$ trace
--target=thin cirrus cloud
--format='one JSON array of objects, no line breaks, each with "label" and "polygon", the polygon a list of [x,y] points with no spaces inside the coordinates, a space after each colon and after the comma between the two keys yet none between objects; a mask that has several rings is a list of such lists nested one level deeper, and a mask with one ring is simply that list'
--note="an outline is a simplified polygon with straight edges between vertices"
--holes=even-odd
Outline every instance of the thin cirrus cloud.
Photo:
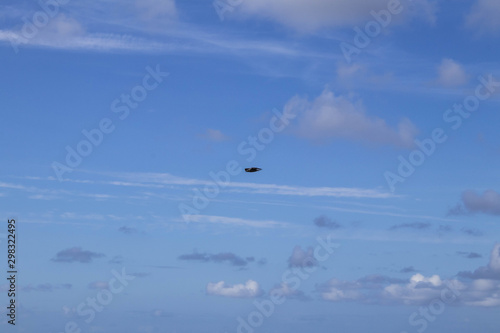
[{"label": "thin cirrus cloud", "polygon": [[[262,18],[274,21],[293,29],[303,32],[312,32],[322,28],[350,26],[363,23],[374,19],[370,14],[372,10],[378,11],[383,10],[387,10],[388,4],[388,0],[374,0],[370,1],[360,0],[339,0],[335,1],[327,0],[255,0],[251,1],[244,1],[237,7],[237,11],[244,17],[253,17]],[[422,0],[412,4],[413,10],[408,10],[409,5],[403,0],[398,7],[399,14],[391,18],[391,21],[400,23],[405,18],[412,16],[422,16],[431,22],[435,21],[436,6],[428,0]]]},{"label": "thin cirrus cloud", "polygon": [[[325,197],[372,198],[378,198],[382,199],[396,197],[392,193],[381,191],[377,189],[352,188],[336,187],[311,187],[287,185],[268,184],[262,183],[230,182],[224,183],[224,187],[236,192],[241,192],[255,194],[286,195],[294,196]],[[144,185],[146,183],[158,185],[171,185],[198,186],[213,185],[215,181],[181,177],[166,173],[115,173],[111,176],[127,180],[129,182],[138,183]]]},{"label": "thin cirrus cloud", "polygon": [[21,288],[23,291],[28,292],[34,291],[45,292],[52,292],[56,290],[68,290],[72,288],[72,284],[67,283],[65,284],[60,284],[42,283],[44,284],[32,285],[30,284]]},{"label": "thin cirrus cloud", "polygon": [[237,226],[257,228],[282,228],[291,226],[288,223],[269,220],[255,220],[240,218],[220,216],[200,215],[188,215],[187,217],[190,222],[201,223],[214,224],[218,224],[232,226]]},{"label": "thin cirrus cloud", "polygon": [[389,230],[411,229],[418,230],[426,230],[430,228],[431,226],[431,224],[430,223],[420,222],[413,222],[411,223],[405,223],[394,225],[389,228]]},{"label": "thin cirrus cloud", "polygon": [[51,259],[51,261],[65,263],[79,262],[80,263],[89,263],[93,261],[93,259],[104,257],[105,255],[101,253],[91,252],[93,251],[82,250],[81,247],[72,247],[74,248],[69,248],[61,251],[57,253],[55,257]]},{"label": "thin cirrus cloud", "polygon": [[313,101],[297,96],[289,100],[285,106],[285,111],[297,115],[292,131],[296,136],[320,143],[328,142],[334,139],[345,139],[369,144],[388,145],[405,148],[412,148],[418,131],[415,125],[407,118],[402,119],[395,128],[388,125],[384,119],[368,115],[361,101],[355,101],[343,96],[337,96],[327,88],[317,97]]},{"label": "thin cirrus cloud", "polygon": [[230,285],[223,281],[212,283],[207,283],[206,290],[207,294],[227,297],[240,298],[253,298],[258,296],[262,293],[261,289],[259,285],[256,281],[252,280],[248,280],[245,284],[240,284]]},{"label": "thin cirrus cloud", "polygon": [[[27,34],[23,24],[23,18],[32,16],[34,12],[18,10],[12,20],[13,24],[0,28],[0,43],[10,44],[15,50],[25,47],[38,47],[65,50],[81,50],[97,52],[128,52],[182,54],[188,53],[215,54],[225,54],[229,51],[244,55],[253,54],[282,56],[309,57],[330,57],[330,55],[316,54],[309,50],[279,41],[247,40],[236,39],[232,37],[208,32],[205,28],[199,28],[193,25],[177,22],[177,10],[171,1],[146,0],[148,1],[138,1],[134,4],[112,1],[103,6],[104,2],[100,1],[94,1],[94,5],[73,2],[69,4],[72,10],[59,13],[49,20],[47,24]],[[78,16],[70,15],[77,12]],[[6,9],[0,5],[0,10]],[[114,15],[109,13],[118,13]]]}]

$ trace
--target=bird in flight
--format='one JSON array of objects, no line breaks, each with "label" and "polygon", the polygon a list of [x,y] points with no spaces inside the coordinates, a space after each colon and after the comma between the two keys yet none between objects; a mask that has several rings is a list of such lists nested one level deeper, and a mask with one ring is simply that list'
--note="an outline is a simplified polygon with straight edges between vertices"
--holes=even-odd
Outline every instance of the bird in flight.
[{"label": "bird in flight", "polygon": [[248,172],[256,172],[261,170],[263,169],[255,167],[251,167],[249,168],[245,168],[245,171]]}]

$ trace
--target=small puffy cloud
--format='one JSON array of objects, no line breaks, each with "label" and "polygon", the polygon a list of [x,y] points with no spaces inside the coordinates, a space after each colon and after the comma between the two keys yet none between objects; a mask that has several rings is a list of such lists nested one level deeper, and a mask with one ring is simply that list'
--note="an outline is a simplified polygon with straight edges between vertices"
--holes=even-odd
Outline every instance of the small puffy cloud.
[{"label": "small puffy cloud", "polygon": [[50,21],[48,25],[44,29],[40,30],[40,36],[53,38],[60,39],[70,38],[78,36],[82,36],[85,34],[85,30],[81,24],[73,18],[66,16],[63,12],[52,19]]},{"label": "small puffy cloud", "polygon": [[453,230],[453,228],[449,225],[440,225],[438,228],[438,234],[442,234],[452,232]]},{"label": "small puffy cloud", "polygon": [[98,253],[90,251],[85,251],[80,248],[82,247],[74,247],[58,252],[54,258],[50,259],[55,262],[65,262],[72,263],[70,262],[90,263],[93,259],[98,258],[104,257],[105,255],[101,253]]},{"label": "small puffy cloud", "polygon": [[482,258],[482,255],[475,252],[471,252],[457,251],[456,254],[465,258],[471,259]]},{"label": "small puffy cloud", "polygon": [[321,294],[322,298],[329,301],[349,301],[360,300],[364,298],[364,295],[359,290],[353,289],[344,288],[342,289],[337,287],[333,284],[331,284],[329,289]]},{"label": "small puffy cloud", "polygon": [[122,264],[123,262],[123,257],[121,256],[114,256],[110,261],[109,259],[109,263],[112,264]]},{"label": "small puffy cloud", "polygon": [[227,263],[233,266],[246,266],[247,264],[255,261],[255,257],[251,257],[243,258],[238,256],[233,253],[229,252],[225,252],[216,254],[200,253],[196,253],[186,254],[181,255],[177,258],[180,260],[189,261],[208,262],[223,263]]},{"label": "small puffy cloud", "polygon": [[495,244],[492,252],[490,261],[487,266],[480,267],[473,272],[459,272],[458,277],[466,280],[444,279],[437,275],[425,276],[419,273],[413,274],[409,280],[396,279],[384,276],[374,275],[351,281],[344,281],[333,279],[317,287],[323,299],[335,302],[346,301],[357,301],[369,304],[429,305],[433,301],[441,301],[446,304],[451,303],[459,305],[487,307],[500,306],[500,244]]},{"label": "small puffy cloud", "polygon": [[287,283],[283,282],[281,284],[277,285],[272,289],[269,291],[269,295],[280,295],[277,297],[283,297],[288,299],[292,299],[304,301],[310,300],[310,298],[304,294],[304,292],[299,290],[295,288],[291,288]]},{"label": "small puffy cloud", "polygon": [[337,70],[337,74],[340,80],[341,79],[348,79],[352,77],[364,69],[361,65],[357,64],[347,65],[342,64],[338,66]]},{"label": "small puffy cloud", "polygon": [[487,266],[482,266],[478,268],[473,272],[467,271],[461,271],[458,275],[465,278],[474,279],[483,279],[500,280],[500,243],[496,243],[492,251],[490,256],[490,260]]},{"label": "small puffy cloud", "polygon": [[173,314],[164,310],[160,309],[156,309],[152,311],[151,315],[155,317],[172,317],[173,315]]},{"label": "small puffy cloud", "polygon": [[[227,262],[234,266],[246,266],[249,261],[240,257],[239,257],[232,253],[226,252],[225,253],[221,253],[212,255],[211,258],[212,261],[217,263],[222,262]],[[251,257],[250,262],[255,261]]]},{"label": "small puffy cloud", "polygon": [[500,22],[497,17],[500,17],[500,3],[496,0],[477,0],[472,8],[471,12],[466,16],[466,25],[470,28],[474,29],[482,33],[495,33],[500,31]]},{"label": "small puffy cloud", "polygon": [[204,253],[194,253],[190,254],[184,254],[179,256],[178,258],[179,260],[194,261],[198,261],[207,262],[210,260],[210,256],[208,254]]},{"label": "small puffy cloud", "polygon": [[473,228],[462,228],[461,231],[466,234],[470,236],[477,237],[479,237],[483,235],[483,232],[477,229]]},{"label": "small puffy cloud", "polygon": [[462,65],[451,59],[443,59],[441,63],[438,68],[438,77],[437,82],[441,85],[445,87],[454,87],[464,85],[467,81],[467,76],[465,71]]},{"label": "small puffy cloud", "polygon": [[230,140],[230,137],[223,134],[220,130],[212,129],[207,129],[207,131],[203,134],[200,136],[203,138],[210,141],[215,142],[222,142]]},{"label": "small puffy cloud", "polygon": [[314,224],[318,227],[322,228],[335,229],[341,228],[341,225],[327,217],[323,215],[314,219]]},{"label": "small puffy cloud", "polygon": [[[246,16],[255,17],[259,17],[278,22],[283,25],[302,32],[310,32],[322,28],[333,27],[352,26],[356,24],[362,24],[375,19],[371,14],[372,9],[377,12],[381,10],[387,10],[388,4],[388,0],[372,0],[370,1],[360,0],[253,0],[251,1],[244,1],[236,7],[239,12]],[[402,3],[396,7],[398,14],[391,15],[391,22],[403,22],[405,17],[414,16],[423,16],[431,22],[435,21],[435,6],[428,0],[414,2],[412,11],[408,10],[407,5]]]},{"label": "small puffy cloud", "polygon": [[306,250],[304,250],[299,246],[295,246],[291,255],[288,260],[288,264],[290,268],[295,267],[310,267],[317,266],[318,263],[314,256],[314,251],[312,247],[310,247]]},{"label": "small puffy cloud", "polygon": [[369,276],[353,281],[342,281],[334,279],[319,287],[323,299],[336,302],[343,301],[359,301],[370,304],[406,304],[410,305],[419,304],[423,304],[428,301],[439,296],[444,285],[442,279],[437,275],[426,277],[417,273],[408,280],[386,277],[388,276],[374,275]]},{"label": "small puffy cloud", "polygon": [[481,213],[493,215],[500,215],[500,194],[492,189],[484,191],[481,195],[472,190],[467,190],[462,193],[461,200],[462,202],[453,208],[449,210],[448,215],[464,215],[476,213]]},{"label": "small puffy cloud", "polygon": [[253,298],[258,296],[262,293],[258,283],[252,280],[249,280],[244,284],[227,285],[224,281],[213,283],[208,283],[206,289],[207,294],[211,295],[215,295],[228,297],[243,298]]},{"label": "small puffy cloud", "polygon": [[409,267],[405,267],[400,270],[401,273],[412,273],[416,272],[415,268],[412,266],[407,266]]},{"label": "small puffy cloud", "polygon": [[125,234],[130,234],[137,233],[138,231],[137,229],[130,227],[126,226],[122,226],[117,230]]},{"label": "small puffy cloud", "polygon": [[390,145],[411,149],[414,145],[414,140],[418,131],[411,121],[405,118],[400,121],[394,129],[381,118],[370,116],[366,113],[361,102],[342,96],[337,96],[328,89],[324,89],[323,93],[312,101],[296,96],[289,100],[284,108],[285,112],[293,114],[297,116],[292,125],[294,135],[317,142],[326,142],[333,139],[340,138],[369,144]]},{"label": "small puffy cloud", "polygon": [[108,282],[102,281],[94,281],[88,285],[89,289],[96,289],[100,290],[105,289],[109,289],[109,285]]}]

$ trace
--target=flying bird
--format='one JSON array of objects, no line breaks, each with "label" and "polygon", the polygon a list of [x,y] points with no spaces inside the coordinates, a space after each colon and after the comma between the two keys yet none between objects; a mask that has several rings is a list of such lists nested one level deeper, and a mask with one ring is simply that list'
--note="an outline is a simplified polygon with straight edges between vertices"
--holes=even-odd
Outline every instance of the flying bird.
[{"label": "flying bird", "polygon": [[261,170],[263,169],[255,167],[251,167],[249,168],[245,168],[245,171],[248,172],[256,172]]}]

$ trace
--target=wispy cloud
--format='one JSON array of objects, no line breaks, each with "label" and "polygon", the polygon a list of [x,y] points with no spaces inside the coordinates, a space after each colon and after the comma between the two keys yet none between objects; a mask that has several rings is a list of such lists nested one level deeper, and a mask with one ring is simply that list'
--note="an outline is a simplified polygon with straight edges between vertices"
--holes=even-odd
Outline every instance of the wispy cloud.
[{"label": "wispy cloud", "polygon": [[41,284],[35,285],[30,284],[20,288],[26,292],[36,291],[43,292],[52,292],[56,290],[68,290],[72,288],[72,284],[67,283],[65,284],[58,284],[45,283]]},{"label": "wispy cloud", "polygon": [[187,217],[190,222],[203,223],[218,224],[234,226],[240,226],[258,228],[282,228],[291,226],[288,223],[269,220],[255,220],[240,218],[220,216],[200,215],[190,215]]},{"label": "wispy cloud", "polygon": [[394,225],[389,228],[389,230],[407,229],[424,230],[428,229],[432,226],[431,225],[430,223],[418,222],[415,222],[411,223],[406,223]]},{"label": "wispy cloud", "polygon": [[[360,198],[389,198],[396,197],[391,193],[382,191],[375,189],[349,188],[343,187],[311,187],[284,185],[257,183],[233,182],[229,182],[224,186],[236,192],[263,194],[285,195],[296,196],[313,196]],[[213,181],[190,178],[179,177],[166,173],[116,173],[109,176],[125,179],[135,183],[148,183],[168,185],[202,186],[209,185],[214,185]]]}]

